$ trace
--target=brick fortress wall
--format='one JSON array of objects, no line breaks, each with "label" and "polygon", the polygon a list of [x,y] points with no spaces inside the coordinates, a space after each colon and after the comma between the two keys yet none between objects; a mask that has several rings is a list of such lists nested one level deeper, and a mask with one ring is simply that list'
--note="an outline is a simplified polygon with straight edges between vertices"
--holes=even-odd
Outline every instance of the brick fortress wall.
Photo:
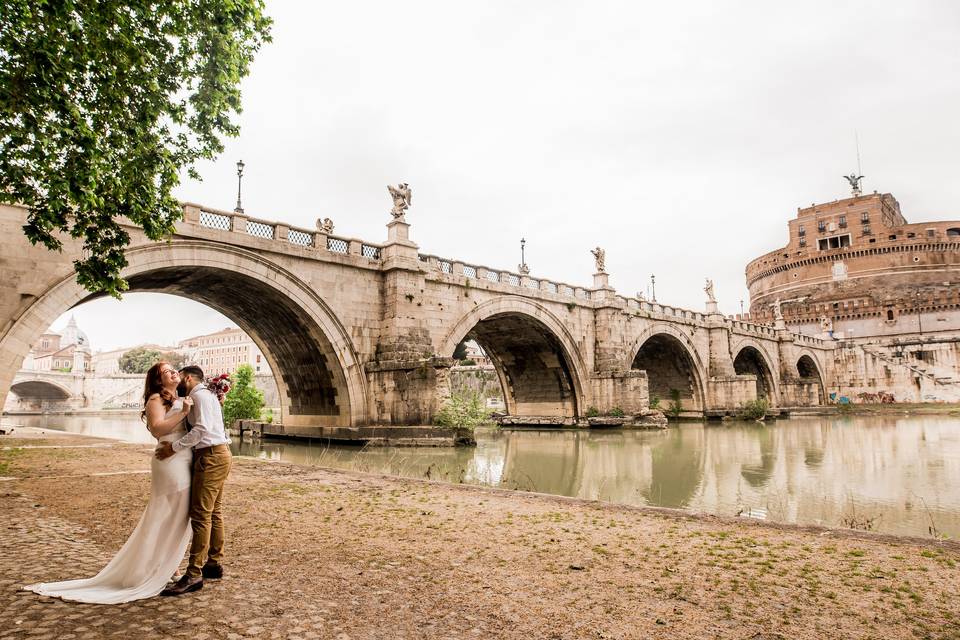
[{"label": "brick fortress wall", "polygon": [[773,303],[779,299],[786,326],[794,332],[842,340],[843,346],[835,352],[837,393],[851,398],[881,393],[892,393],[898,401],[960,401],[960,220],[908,224],[892,194],[873,193],[798,209],[797,217],[788,222],[789,236],[788,245],[752,260],[745,268],[750,297],[749,321],[774,324]]}]

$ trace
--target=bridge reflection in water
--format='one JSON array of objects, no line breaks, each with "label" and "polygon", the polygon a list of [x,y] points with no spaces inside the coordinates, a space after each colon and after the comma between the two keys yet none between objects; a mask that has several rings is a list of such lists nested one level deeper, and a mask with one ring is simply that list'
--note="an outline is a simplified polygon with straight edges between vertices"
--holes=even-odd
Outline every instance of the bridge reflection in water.
[{"label": "bridge reflection in water", "polygon": [[[445,481],[474,483],[637,505],[655,505],[729,516],[748,510],[765,510],[769,520],[809,524],[871,526],[874,531],[925,536],[933,529],[954,538],[960,535],[960,433],[951,417],[919,416],[788,419],[764,427],[753,423],[688,423],[662,431],[513,431],[479,430],[476,448],[382,448],[334,447],[270,441],[233,445],[237,452],[264,458]],[[2,423],[46,427],[141,442],[150,441],[142,423],[134,415],[126,419],[68,416],[4,417]]]},{"label": "bridge reflection in water", "polygon": [[906,535],[928,536],[931,525],[942,535],[960,536],[960,440],[960,432],[950,417],[882,417],[784,419],[766,427],[751,423],[688,423],[662,431],[479,431],[476,449],[366,449],[283,443],[243,444],[239,449],[246,454],[289,461],[457,482],[466,482],[637,505],[663,506],[728,516],[750,510],[766,512],[768,520],[830,526],[850,526]]}]

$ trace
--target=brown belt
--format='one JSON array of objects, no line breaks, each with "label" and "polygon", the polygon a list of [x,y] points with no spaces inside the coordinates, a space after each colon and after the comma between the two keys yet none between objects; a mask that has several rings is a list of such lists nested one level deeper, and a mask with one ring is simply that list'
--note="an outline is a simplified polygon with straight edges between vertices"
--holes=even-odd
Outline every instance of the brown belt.
[{"label": "brown belt", "polygon": [[206,455],[211,453],[220,452],[229,452],[229,446],[226,444],[220,444],[199,448],[194,448],[194,455]]}]

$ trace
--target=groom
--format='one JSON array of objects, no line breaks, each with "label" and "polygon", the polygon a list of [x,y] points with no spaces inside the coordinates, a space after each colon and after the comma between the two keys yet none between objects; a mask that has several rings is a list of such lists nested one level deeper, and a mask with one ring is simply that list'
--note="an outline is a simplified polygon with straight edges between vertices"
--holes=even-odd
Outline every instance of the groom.
[{"label": "groom", "polygon": [[191,431],[173,443],[164,442],[157,450],[156,457],[162,460],[183,449],[193,448],[193,470],[191,490],[190,516],[193,535],[190,551],[189,566],[181,579],[164,590],[160,595],[178,595],[202,589],[204,579],[220,579],[223,574],[221,562],[223,556],[224,534],[221,506],[224,484],[231,468],[232,458],[229,447],[230,441],[225,432],[221,406],[216,395],[205,386],[203,370],[196,366],[186,366],[180,372],[187,395],[195,401],[186,419]]}]

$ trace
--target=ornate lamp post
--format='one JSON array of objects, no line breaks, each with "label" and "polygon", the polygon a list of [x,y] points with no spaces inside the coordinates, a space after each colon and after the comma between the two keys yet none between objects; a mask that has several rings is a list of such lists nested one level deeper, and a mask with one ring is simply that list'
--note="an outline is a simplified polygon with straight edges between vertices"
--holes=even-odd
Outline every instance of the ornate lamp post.
[{"label": "ornate lamp post", "polygon": [[237,203],[234,212],[240,214],[244,213],[241,203],[241,187],[243,172],[245,165],[243,161],[239,160],[236,165],[237,166],[238,186]]},{"label": "ornate lamp post", "polygon": [[651,296],[652,302],[656,302],[655,283],[655,275],[651,274],[650,278],[651,282]]},{"label": "ornate lamp post", "polygon": [[528,266],[525,261],[525,238],[521,238],[520,244],[521,248],[521,262],[518,267],[518,269],[522,275],[528,275],[530,271]]}]

